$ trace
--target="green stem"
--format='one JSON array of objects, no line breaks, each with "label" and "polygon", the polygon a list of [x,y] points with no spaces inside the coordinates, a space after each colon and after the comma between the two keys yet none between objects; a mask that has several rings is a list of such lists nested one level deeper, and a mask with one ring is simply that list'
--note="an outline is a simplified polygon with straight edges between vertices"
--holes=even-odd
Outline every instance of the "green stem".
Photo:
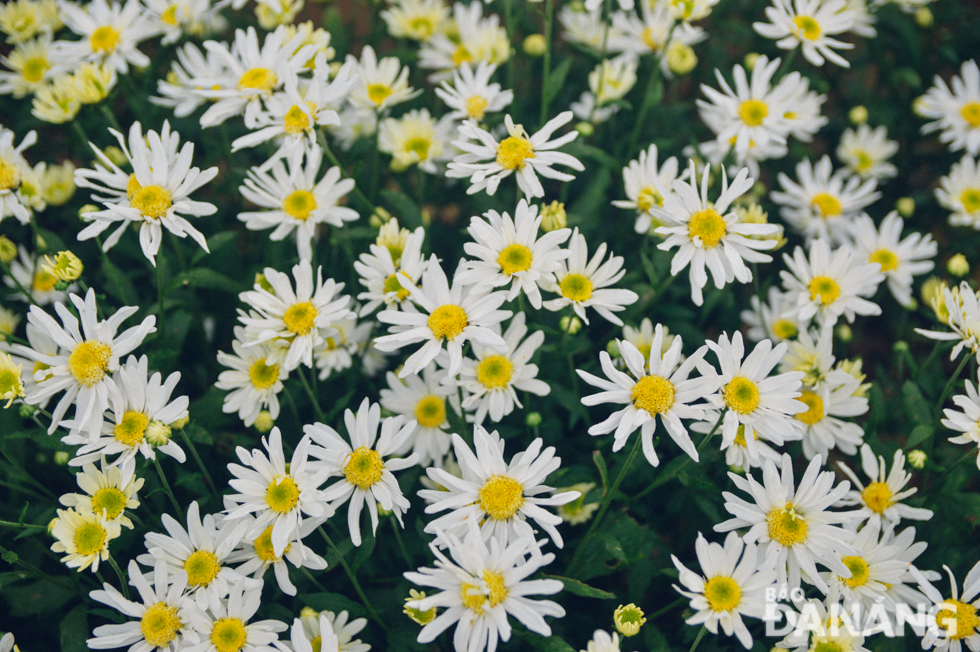
[{"label": "green stem", "polygon": [[217,500],[219,505],[221,504],[220,495],[214,482],[207,468],[204,464],[195,446],[190,438],[187,434],[185,429],[180,430],[183,439],[187,445],[195,461],[202,472],[213,495]]},{"label": "green stem", "polygon": [[125,599],[129,600],[129,591],[125,575],[113,557],[111,555],[107,560],[115,572],[120,582],[121,591]]},{"label": "green stem", "polygon": [[695,652],[695,651],[700,643],[706,632],[706,626],[703,625],[696,638],[689,651],[690,652]]},{"label": "green stem", "polygon": [[83,128],[77,119],[71,121],[72,128],[73,128],[76,134],[82,143],[83,147],[86,151],[91,147],[91,142]]},{"label": "green stem", "polygon": [[309,569],[304,566],[299,566],[301,571],[310,581],[316,587],[322,592],[327,592],[327,589],[317,580],[313,576]]},{"label": "green stem", "polygon": [[937,403],[935,411],[937,421],[941,418],[944,403],[963,370],[972,358],[968,351],[965,351],[965,355],[954,373],[947,383]]},{"label": "green stem", "polygon": [[[505,20],[509,44],[512,45],[516,34],[513,8],[513,0],[504,0]],[[508,59],[507,78],[507,88],[514,90],[515,64],[515,57],[510,55]]]},{"label": "green stem", "polygon": [[798,52],[799,48],[795,48],[789,52],[772,79],[771,84],[776,84],[785,74],[789,72],[792,64]]},{"label": "green stem", "polygon": [[385,632],[388,628],[384,621],[378,616],[356,578],[355,574],[348,564],[339,550],[321,525],[318,530],[332,551],[334,551],[352,584],[371,618],[381,626]]},{"label": "green stem", "polygon": [[112,112],[105,102],[99,104],[99,108],[105,118],[112,128],[121,134],[125,135],[121,127]]},{"label": "green stem", "polygon": [[324,414],[321,408],[320,408],[317,396],[306,377],[304,370],[300,367],[297,367],[298,375],[305,390],[312,403],[315,414],[318,421],[323,422],[324,420]]},{"label": "green stem", "polygon": [[39,482],[5,450],[0,446],[0,452],[15,469],[28,480],[28,482],[40,490],[46,495],[53,500],[58,499],[48,488]]},{"label": "green stem", "polygon": [[397,544],[407,565],[410,569],[415,567],[405,545],[396,519],[392,515],[390,520]]},{"label": "green stem", "polygon": [[46,530],[47,526],[43,525],[20,523],[13,522],[4,520],[0,520],[0,526],[12,527],[17,528],[25,529],[29,529]]},{"label": "green stem", "polygon": [[152,460],[155,466],[162,484],[175,510],[175,516],[177,516],[179,521],[183,521],[183,512],[167,480],[159,460],[158,456]]},{"label": "green stem", "polygon": [[[343,174],[344,168],[343,166],[329,147],[325,136],[322,130],[317,130],[317,141],[326,154],[331,163],[339,169]],[[355,184],[353,191],[354,197],[363,203],[367,210],[372,214],[375,210],[375,206]]]},{"label": "green stem", "polygon": [[[660,486],[680,473],[693,459],[688,456],[683,459],[679,464],[670,471],[666,472],[658,477],[649,485],[629,500],[632,502],[641,498],[653,491],[656,487]],[[715,435],[723,420],[725,412],[724,410],[715,423],[711,431],[705,436],[696,449],[699,454],[704,449],[711,437]]]},{"label": "green stem", "polygon": [[158,332],[160,336],[164,336],[165,330],[165,317],[164,298],[165,294],[163,274],[163,264],[162,245],[161,249],[158,253],[158,259],[156,262],[157,282],[158,298],[159,328]]},{"label": "green stem", "polygon": [[[62,581],[53,577],[36,567],[25,561],[18,556],[15,561],[9,563],[19,565],[32,574],[45,581],[69,591],[73,592],[77,591],[77,587]],[[0,546],[0,554],[6,555],[8,553],[17,554],[1,545]]]},{"label": "green stem", "polygon": [[647,621],[648,620],[652,621],[658,617],[679,606],[683,605],[688,599],[684,597],[681,597],[647,617]]},{"label": "green stem", "polygon": [[547,120],[549,99],[548,94],[549,79],[551,64],[552,34],[553,26],[554,0],[546,0],[545,32],[544,36],[546,44],[543,61],[542,97],[539,126],[544,125]]}]

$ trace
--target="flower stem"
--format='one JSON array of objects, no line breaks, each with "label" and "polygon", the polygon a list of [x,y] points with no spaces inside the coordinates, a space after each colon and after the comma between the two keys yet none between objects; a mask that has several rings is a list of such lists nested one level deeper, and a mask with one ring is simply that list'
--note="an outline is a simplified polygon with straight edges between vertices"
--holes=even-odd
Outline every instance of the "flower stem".
[{"label": "flower stem", "polygon": [[200,456],[193,442],[187,434],[185,429],[181,429],[181,434],[198,466],[202,472],[212,494],[216,499],[219,505],[221,504],[220,495],[214,482],[206,466]]},{"label": "flower stem", "polygon": [[12,565],[17,564],[40,579],[66,590],[73,592],[77,591],[77,587],[62,581],[49,575],[43,571],[20,558],[17,554],[0,544],[0,554],[4,555],[5,562],[11,555],[15,555],[12,561],[7,562]]},{"label": "flower stem", "polygon": [[47,526],[34,524],[18,523],[4,520],[0,520],[0,526],[13,527],[13,528],[30,529],[45,530]]},{"label": "flower stem", "polygon": [[175,514],[181,522],[183,519],[183,514],[179,504],[175,497],[157,456],[155,456],[153,462],[157,470],[160,479],[165,491],[168,495],[175,510]]},{"label": "flower stem", "polygon": [[376,621],[386,632],[388,628],[384,622],[375,611],[356,578],[354,573],[333,541],[325,531],[321,525],[318,530],[330,548],[334,551],[338,558],[341,565],[344,569],[354,588],[372,619]]},{"label": "flower stem", "polygon": [[968,355],[964,355],[963,359],[947,383],[937,403],[935,411],[936,413],[936,421],[940,418],[945,401],[966,365],[968,364],[972,356]]},{"label": "flower stem", "polygon": [[[661,475],[631,499],[630,503],[643,497],[659,486],[665,483],[680,473],[693,459],[688,456],[681,461],[677,466]],[[703,450],[707,443],[715,434],[723,421],[725,411],[723,411],[715,423],[711,431],[706,435],[697,448],[698,454]]]},{"label": "flower stem", "polygon": [[404,559],[409,568],[414,568],[414,565],[405,545],[398,526],[396,518],[392,515],[389,520],[390,520],[395,537],[397,543]]},{"label": "flower stem", "polygon": [[689,651],[690,652],[695,652],[695,651],[700,643],[706,632],[706,626],[703,625],[696,638]]},{"label": "flower stem", "polygon": [[546,9],[544,35],[546,46],[543,61],[542,98],[541,103],[540,122],[539,126],[544,125],[547,120],[549,99],[548,92],[551,63],[552,38],[554,5],[554,0],[546,0]]},{"label": "flower stem", "polygon": [[305,373],[302,368],[297,368],[298,375],[304,388],[312,403],[315,414],[318,421],[323,422],[324,420],[324,414],[321,408],[320,408],[317,396],[306,377]]},{"label": "flower stem", "polygon": [[109,555],[108,562],[114,570],[120,582],[121,590],[124,598],[129,600],[129,592],[127,583],[124,575],[121,569],[113,557]]}]

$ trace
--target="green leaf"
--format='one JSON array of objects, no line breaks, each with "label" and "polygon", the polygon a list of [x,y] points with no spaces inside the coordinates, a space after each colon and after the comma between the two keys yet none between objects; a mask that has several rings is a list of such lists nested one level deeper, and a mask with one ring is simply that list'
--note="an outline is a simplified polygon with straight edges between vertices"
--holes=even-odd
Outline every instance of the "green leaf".
[{"label": "green leaf", "polygon": [[[214,235],[207,239],[208,250],[213,254],[228,245],[237,240],[239,233],[236,231],[224,231]],[[195,265],[201,261],[209,253],[199,248],[191,260],[191,266]]]},{"label": "green leaf", "polygon": [[58,587],[54,587],[50,582],[42,580],[23,586],[8,587],[2,592],[3,598],[12,606],[8,614],[12,617],[21,617],[53,612],[58,612],[68,601],[74,597],[75,593]]},{"label": "green leaf", "polygon": [[88,648],[86,642],[90,632],[88,626],[85,605],[79,605],[65,616],[60,623],[61,652],[85,652]]},{"label": "green leaf", "polygon": [[370,534],[366,534],[363,538],[361,545],[358,548],[351,565],[353,571],[357,573],[362,564],[369,560],[373,553],[377,542],[376,537]]},{"label": "green leaf", "polygon": [[627,559],[626,555],[621,544],[618,539],[607,531],[599,531],[582,544],[583,550],[580,563],[574,574],[580,581],[586,581],[594,577],[614,573]]},{"label": "green leaf", "polygon": [[593,452],[593,461],[599,472],[603,489],[603,497],[608,492],[608,468],[601,451],[597,450]]},{"label": "green leaf", "polygon": [[595,588],[575,579],[552,575],[544,575],[544,577],[561,581],[566,591],[579,596],[607,600],[616,598],[615,594]]},{"label": "green leaf", "polygon": [[[914,381],[908,380],[902,385],[902,393],[906,412],[913,425],[913,434],[917,428],[923,427],[934,430],[932,410],[924,398],[919,387]],[[918,437],[928,438],[931,433],[923,435],[921,430]],[[908,443],[906,447],[913,445]]]},{"label": "green leaf", "polygon": [[214,270],[202,267],[189,270],[178,275],[171,281],[168,290],[173,289],[181,285],[204,289],[210,289],[229,292],[236,294],[246,288],[244,284]]},{"label": "green leaf", "polygon": [[544,99],[549,105],[565,85],[565,80],[570,69],[572,61],[572,57],[567,57],[548,75],[544,90]]},{"label": "green leaf", "polygon": [[544,637],[532,632],[522,632],[515,630],[518,636],[525,641],[536,650],[543,652],[576,652],[574,648],[558,636],[554,636]]},{"label": "green leaf", "polygon": [[138,296],[130,276],[126,274],[117,266],[107,258],[104,258],[101,268],[107,279],[105,290],[119,301],[125,305],[131,306],[138,305]]},{"label": "green leaf", "polygon": [[926,441],[933,436],[935,430],[931,425],[921,424],[913,428],[907,441],[904,448],[907,450],[913,448]]},{"label": "green leaf", "polygon": [[413,230],[422,225],[422,215],[420,207],[410,198],[402,192],[394,190],[382,190],[380,193],[385,202],[391,206],[394,216],[398,219],[400,224],[406,228]]}]

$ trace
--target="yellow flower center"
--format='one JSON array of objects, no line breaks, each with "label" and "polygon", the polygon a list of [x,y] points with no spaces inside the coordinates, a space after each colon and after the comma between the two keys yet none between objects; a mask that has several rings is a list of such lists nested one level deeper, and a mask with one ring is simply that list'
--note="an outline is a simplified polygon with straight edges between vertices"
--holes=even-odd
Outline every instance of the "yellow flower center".
[{"label": "yellow flower center", "polygon": [[820,641],[815,643],[811,649],[814,652],[844,652],[844,651],[840,644],[833,641]]},{"label": "yellow flower center", "polygon": [[432,142],[430,139],[422,137],[418,137],[408,140],[405,146],[407,151],[415,154],[418,161],[425,161],[429,156],[429,152]]},{"label": "yellow flower center", "polygon": [[476,373],[478,381],[488,389],[491,390],[502,388],[507,386],[513,374],[513,366],[509,359],[500,355],[492,355],[482,360],[477,367]]},{"label": "yellow flower center", "polygon": [[565,276],[560,283],[559,289],[563,297],[567,298],[575,302],[580,302],[588,300],[591,296],[593,287],[592,282],[586,277],[580,274],[572,273]]},{"label": "yellow flower center", "polygon": [[10,165],[0,162],[0,190],[8,190],[17,188],[21,181],[21,173],[19,168],[15,165]]},{"label": "yellow flower center", "polygon": [[507,588],[502,574],[488,570],[483,571],[483,578],[486,585],[489,590],[489,603],[492,608],[503,602],[507,599],[509,592]]},{"label": "yellow flower center", "polygon": [[393,89],[387,85],[379,83],[367,85],[367,94],[369,99],[374,103],[379,106],[393,93]]},{"label": "yellow flower center", "polygon": [[429,394],[417,402],[415,409],[415,416],[416,420],[420,426],[430,428],[439,428],[446,420],[446,415],[445,402],[443,398],[437,395]]},{"label": "yellow flower center", "polygon": [[966,212],[971,213],[980,211],[980,188],[967,188],[961,193],[960,200]]},{"label": "yellow flower center", "polygon": [[258,557],[266,562],[273,562],[279,559],[275,554],[273,544],[271,540],[273,526],[270,525],[255,539],[253,544]]},{"label": "yellow flower center", "polygon": [[219,652],[238,652],[247,644],[247,632],[244,624],[239,618],[224,618],[215,621],[210,638],[211,642]]},{"label": "yellow flower center", "polygon": [[673,406],[675,397],[675,390],[673,385],[669,380],[657,375],[648,375],[638,380],[631,391],[631,398],[636,408],[647,411],[650,415],[664,414]]},{"label": "yellow flower center", "polygon": [[740,602],[741,594],[741,590],[739,586],[731,577],[723,576],[717,576],[709,579],[705,584],[703,593],[713,611],[728,611],[737,607]]},{"label": "yellow flower center", "polygon": [[137,178],[136,177],[135,173],[131,173],[128,179],[126,189],[128,199],[131,200],[142,187]]},{"label": "yellow flower center", "polygon": [[278,76],[271,70],[266,68],[256,67],[246,71],[239,77],[238,86],[239,90],[251,89],[261,91],[265,93],[269,93],[278,85]]},{"label": "yellow flower center", "polygon": [[36,83],[42,80],[45,73],[51,66],[45,56],[38,56],[27,59],[24,63],[22,69],[22,76],[26,82]]},{"label": "yellow flower center", "polygon": [[492,475],[480,489],[479,494],[481,508],[489,517],[499,521],[509,520],[524,504],[523,485],[508,476]]},{"label": "yellow flower center", "polygon": [[[736,432],[736,436],[734,440],[735,444],[740,446],[744,448],[747,447],[747,443],[745,435],[745,424],[740,424]],[[753,439],[758,441],[758,435],[753,430]]]},{"label": "yellow flower center", "polygon": [[[294,136],[309,130],[311,125],[311,121],[310,116],[303,112],[302,108],[297,105],[293,105],[287,112],[284,118],[284,130],[289,134]],[[310,110],[314,114],[316,107],[312,103],[306,102]]]},{"label": "yellow flower center", "polygon": [[726,405],[732,410],[741,414],[747,414],[753,412],[758,406],[760,402],[760,395],[757,385],[751,380],[745,377],[736,376],[723,388],[723,395]]},{"label": "yellow flower center", "polygon": [[517,272],[528,270],[532,263],[532,252],[525,246],[518,244],[512,244],[503,249],[498,257],[497,262],[504,274],[511,275]]},{"label": "yellow flower center", "polygon": [[856,158],[855,169],[859,172],[866,172],[872,168],[874,164],[874,160],[870,154],[866,150],[859,148],[852,151],[853,156]]},{"label": "yellow flower center", "polygon": [[89,39],[91,48],[95,52],[109,53],[115,49],[120,37],[120,32],[111,26],[105,25],[97,28],[93,31]]},{"label": "yellow flower center", "polygon": [[[396,292],[396,301],[400,302],[409,296],[410,291],[404,288],[400,283],[397,274],[391,274],[385,280],[383,289],[385,294]],[[409,276],[404,272],[398,272],[407,278]]]},{"label": "yellow flower center", "polygon": [[188,579],[188,584],[193,587],[204,586],[208,586],[217,576],[221,569],[220,565],[215,554],[211,552],[203,550],[197,550],[187,557],[184,563],[184,568],[187,573]]},{"label": "yellow flower center", "polygon": [[305,335],[315,328],[315,320],[318,315],[318,310],[311,301],[306,301],[294,304],[288,308],[284,314],[283,319],[284,324],[288,330],[298,335]]},{"label": "yellow flower center", "polygon": [[107,537],[105,529],[98,523],[94,523],[88,522],[79,526],[75,533],[74,540],[75,546],[79,555],[91,555],[99,553],[104,549]]},{"label": "yellow flower center", "polygon": [[804,403],[808,407],[807,411],[795,415],[796,419],[808,425],[813,425],[819,422],[825,417],[824,404],[823,399],[818,395],[811,391],[803,391],[801,396],[797,400]]},{"label": "yellow flower center", "polygon": [[[427,40],[431,37],[435,30],[434,21],[427,17],[415,17],[409,21],[409,26],[416,37],[422,40]],[[314,652],[319,652],[318,647]]]},{"label": "yellow flower center", "polygon": [[646,212],[655,205],[662,207],[663,205],[663,198],[659,192],[654,187],[646,186],[638,194],[636,200],[636,204],[641,211]]},{"label": "yellow flower center", "polygon": [[92,387],[98,383],[105,377],[112,354],[112,350],[109,345],[97,340],[86,340],[75,346],[68,359],[68,368],[77,382],[86,387]]},{"label": "yellow flower center", "polygon": [[651,50],[658,53],[663,47],[663,42],[658,39],[651,28],[648,27],[643,30],[641,37],[646,46]]},{"label": "yellow flower center", "polygon": [[851,588],[862,586],[866,584],[869,578],[870,572],[869,567],[865,560],[857,556],[849,556],[842,559],[843,564],[851,571],[851,578],[841,578],[845,585]]},{"label": "yellow flower center", "polygon": [[881,248],[873,252],[869,258],[869,262],[876,262],[880,264],[882,272],[887,272],[896,269],[900,263],[898,257],[892,250]]},{"label": "yellow flower center", "polygon": [[108,487],[98,490],[92,497],[92,507],[94,512],[99,515],[105,514],[106,519],[111,520],[119,516],[124,510],[126,505],[127,499],[125,495],[120,489],[113,487]]},{"label": "yellow flower center", "polygon": [[963,105],[960,111],[961,115],[970,126],[975,128],[980,127],[980,102],[972,101]]},{"label": "yellow flower center", "polygon": [[113,434],[118,441],[131,448],[138,446],[143,442],[146,429],[150,421],[149,416],[142,412],[138,411],[126,411],[120,422],[113,428]]},{"label": "yellow flower center", "polygon": [[8,368],[0,368],[0,397],[6,398],[10,396],[18,397],[22,395],[23,389],[21,378],[15,368],[6,367]]},{"label": "yellow flower center", "polygon": [[802,543],[807,538],[808,527],[804,518],[793,509],[793,504],[789,502],[782,508],[774,507],[767,514],[768,535],[771,539],[784,546],[789,547]]},{"label": "yellow flower center", "polygon": [[453,51],[452,59],[456,67],[460,67],[463,62],[471,62],[475,59],[473,56],[465,46],[461,44]]},{"label": "yellow flower center", "polygon": [[365,490],[382,479],[384,465],[380,454],[375,450],[362,446],[352,452],[350,459],[343,468],[344,473],[348,481],[361,489]]},{"label": "yellow flower center", "polygon": [[768,107],[765,102],[755,99],[749,99],[741,103],[737,114],[748,127],[757,127],[761,126],[764,120],[768,115]]},{"label": "yellow flower center", "polygon": [[322,648],[322,636],[318,636],[311,640],[311,644],[312,652],[321,652]]},{"label": "yellow flower center", "polygon": [[822,32],[820,25],[813,17],[801,15],[793,18],[793,21],[796,27],[796,34],[798,38],[801,36],[806,39],[813,41],[819,38]]},{"label": "yellow flower center", "polygon": [[489,103],[485,98],[479,95],[474,95],[465,102],[466,111],[469,117],[476,120],[482,120]]},{"label": "yellow flower center", "polygon": [[884,512],[892,503],[893,493],[886,483],[882,482],[875,482],[868,485],[861,494],[864,504],[873,511],[880,514]]},{"label": "yellow flower center", "polygon": [[778,338],[783,339],[789,339],[795,337],[798,333],[798,326],[793,320],[782,318],[775,321],[772,325],[773,334]]},{"label": "yellow flower center", "polygon": [[170,192],[161,186],[155,185],[140,188],[130,200],[130,205],[141,212],[144,216],[153,219],[159,219],[165,216],[172,205],[172,198]]},{"label": "yellow flower center", "polygon": [[826,192],[822,192],[813,196],[811,200],[811,205],[821,212],[821,217],[825,219],[838,216],[842,213],[842,205],[840,201],[837,197]]},{"label": "yellow flower center", "polygon": [[957,600],[949,599],[942,604],[955,607],[955,612],[951,609],[940,610],[936,615],[936,624],[945,629],[949,638],[955,640],[959,640],[973,635],[980,626],[980,618],[977,614],[977,609],[971,605]]},{"label": "yellow flower center", "polygon": [[509,136],[499,144],[496,155],[496,162],[505,169],[512,170],[522,170],[526,160],[535,157],[533,147],[528,139],[515,136]]},{"label": "yellow flower center", "polygon": [[147,644],[155,648],[166,648],[175,637],[182,626],[182,623],[178,616],[178,608],[161,601],[146,609],[140,621],[140,629]]},{"label": "yellow flower center", "polygon": [[463,606],[472,611],[478,615],[483,615],[484,611],[483,606],[486,601],[486,597],[479,586],[464,582],[461,585],[461,595]]},{"label": "yellow flower center", "polygon": [[696,237],[700,237],[702,244],[705,248],[714,248],[727,233],[726,223],[720,214],[712,208],[706,208],[691,215],[689,221],[689,237],[693,241]]},{"label": "yellow flower center", "polygon": [[300,491],[294,480],[289,475],[274,478],[270,483],[267,489],[266,496],[266,503],[273,511],[282,514],[292,511],[297,505],[299,501]]},{"label": "yellow flower center", "polygon": [[51,273],[39,269],[35,274],[32,285],[34,289],[43,292],[51,291],[55,286],[59,279]]},{"label": "yellow flower center", "polygon": [[427,321],[427,325],[436,339],[452,340],[458,336],[468,325],[467,315],[461,307],[453,304],[446,304],[436,308],[430,315]]},{"label": "yellow flower center", "polygon": [[249,367],[249,376],[253,386],[257,389],[267,389],[272,386],[278,381],[279,364],[267,365],[265,360],[258,360]]},{"label": "yellow flower center", "polygon": [[293,218],[303,221],[309,218],[310,214],[317,208],[317,203],[315,197],[310,191],[304,190],[295,190],[283,200],[283,211]]},{"label": "yellow flower center", "polygon": [[829,305],[838,299],[842,289],[835,280],[826,276],[816,276],[811,279],[808,285],[811,300],[816,301],[819,296],[820,304]]},{"label": "yellow flower center", "polygon": [[177,4],[172,4],[162,13],[160,18],[162,22],[172,26],[176,26],[177,22],[177,16],[176,18],[177,8]]}]

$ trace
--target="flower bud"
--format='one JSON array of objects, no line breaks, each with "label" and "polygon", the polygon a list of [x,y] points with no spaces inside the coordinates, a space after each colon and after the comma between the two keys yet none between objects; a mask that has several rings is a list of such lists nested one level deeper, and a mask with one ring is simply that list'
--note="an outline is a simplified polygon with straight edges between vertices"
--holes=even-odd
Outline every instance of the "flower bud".
[{"label": "flower bud", "polygon": [[175,430],[180,430],[184,428],[189,422],[189,414],[175,421],[170,424],[171,428]]},{"label": "flower bud", "polygon": [[542,218],[541,227],[544,231],[549,232],[567,227],[567,215],[563,203],[554,200],[551,204],[543,204],[540,209]]},{"label": "flower bud", "polygon": [[848,116],[851,123],[855,125],[860,125],[867,122],[869,115],[867,109],[862,104],[854,107],[849,111]]},{"label": "flower bud", "polygon": [[527,426],[534,428],[539,426],[542,422],[542,415],[538,412],[531,412],[527,414],[525,421]]},{"label": "flower bud", "polygon": [[586,121],[581,121],[574,126],[575,130],[584,137],[589,137],[594,134],[595,129],[593,125]]},{"label": "flower bud", "polygon": [[625,606],[621,605],[614,611],[614,623],[617,630],[623,635],[627,637],[631,637],[637,634],[642,626],[646,621],[643,610],[632,603]]},{"label": "flower bud", "polygon": [[547,42],[545,38],[542,34],[531,34],[524,39],[522,47],[523,51],[529,56],[538,57],[543,56],[547,50]]},{"label": "flower bud", "polygon": [[966,276],[970,271],[970,266],[966,258],[963,254],[956,254],[947,261],[947,271],[952,275],[958,277]]},{"label": "flower bud", "polygon": [[148,443],[156,447],[164,445],[169,442],[172,432],[171,426],[158,420],[153,420],[148,425],[145,432],[145,437]]},{"label": "flower bud", "polygon": [[668,68],[677,75],[685,75],[691,72],[697,65],[698,59],[694,51],[690,46],[679,41],[674,41],[668,49],[667,54]]},{"label": "flower bud", "polygon": [[922,28],[927,28],[932,26],[934,22],[934,17],[931,11],[928,7],[921,7],[914,13],[914,18],[917,25]]},{"label": "flower bud", "polygon": [[751,52],[746,54],[743,60],[746,69],[750,72],[754,69],[755,64],[760,56],[760,54],[755,52]]},{"label": "flower bud", "polygon": [[67,465],[70,459],[69,453],[66,451],[57,451],[54,453],[53,460],[54,464],[58,466],[63,466]]},{"label": "flower bud", "polygon": [[266,410],[259,411],[259,413],[253,426],[260,432],[263,433],[269,432],[274,426],[274,421],[270,412]]},{"label": "flower bud", "polygon": [[582,324],[578,317],[563,316],[560,320],[559,324],[562,331],[564,331],[571,335],[575,335],[582,328]]},{"label": "flower bud", "polygon": [[62,281],[74,281],[81,277],[84,267],[80,259],[70,251],[66,250],[57,253],[53,259],[49,256],[43,256],[42,270],[54,276]]},{"label": "flower bud", "polygon": [[908,453],[907,458],[909,463],[913,468],[921,470],[924,467],[927,460],[927,455],[923,450],[916,449]]},{"label": "flower bud", "polygon": [[126,164],[128,160],[123,150],[116,146],[108,146],[102,151],[110,161],[119,166]]},{"label": "flower bud", "polygon": [[17,248],[14,242],[5,236],[0,235],[0,261],[8,265],[17,257]]},{"label": "flower bud", "polygon": [[[436,613],[436,608],[434,607],[426,611],[421,611],[406,605],[403,610],[406,615],[419,625],[426,625],[434,620]],[[426,596],[424,592],[420,592],[414,589],[410,589],[410,593],[409,597],[405,598],[406,603],[410,601],[423,600]]]},{"label": "flower bud", "polygon": [[909,218],[914,214],[915,208],[915,201],[910,197],[903,197],[896,201],[896,209],[904,218]]}]

